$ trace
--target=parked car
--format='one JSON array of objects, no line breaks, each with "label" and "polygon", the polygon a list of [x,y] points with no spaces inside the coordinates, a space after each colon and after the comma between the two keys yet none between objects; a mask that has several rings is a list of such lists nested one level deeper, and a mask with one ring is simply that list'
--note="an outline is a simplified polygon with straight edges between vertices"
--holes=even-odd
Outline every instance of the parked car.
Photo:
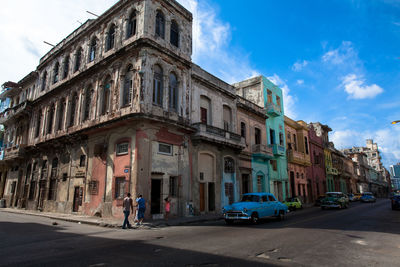
[{"label": "parked car", "polygon": [[348,208],[349,206],[349,199],[346,195],[341,192],[327,192],[325,198],[321,200],[321,209],[330,208]]},{"label": "parked car", "polygon": [[355,196],[354,194],[350,193],[347,194],[347,195],[349,199],[350,202],[352,202],[356,201]]},{"label": "parked car", "polygon": [[319,195],[315,202],[315,206],[320,206],[321,204],[321,200],[325,198],[327,196],[323,195]]},{"label": "parked car", "polygon": [[223,214],[226,224],[232,224],[236,220],[246,220],[250,221],[255,224],[262,218],[271,217],[275,217],[281,220],[283,219],[288,210],[288,207],[277,200],[273,194],[269,193],[246,193],[245,195],[244,193],[240,202],[236,202],[230,205],[223,207]]},{"label": "parked car", "polygon": [[303,208],[301,200],[297,197],[293,197],[291,198],[287,198],[287,200],[282,204],[285,204],[288,208],[290,210],[302,209]]},{"label": "parked car", "polygon": [[359,193],[355,193],[354,196],[354,201],[360,201],[361,195],[363,194]]},{"label": "parked car", "polygon": [[360,198],[361,203],[362,202],[376,202],[376,199],[374,195],[370,192],[363,192]]},{"label": "parked car", "polygon": [[391,197],[391,204],[392,210],[399,209],[400,209],[400,195],[393,195],[395,196]]}]

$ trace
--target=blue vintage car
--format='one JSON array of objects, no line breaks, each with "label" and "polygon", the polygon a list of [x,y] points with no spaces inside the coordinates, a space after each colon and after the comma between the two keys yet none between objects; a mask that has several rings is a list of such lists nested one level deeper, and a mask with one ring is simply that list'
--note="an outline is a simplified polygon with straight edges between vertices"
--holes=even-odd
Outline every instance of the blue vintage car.
[{"label": "blue vintage car", "polygon": [[362,202],[376,202],[376,199],[374,195],[370,192],[363,192],[360,198],[361,203]]},{"label": "blue vintage car", "polygon": [[247,193],[243,194],[241,202],[236,202],[223,208],[223,212],[224,218],[227,224],[232,224],[236,220],[250,220],[253,224],[257,223],[259,219],[272,216],[282,220],[287,212],[288,211],[288,207],[277,200],[273,194],[269,193]]}]

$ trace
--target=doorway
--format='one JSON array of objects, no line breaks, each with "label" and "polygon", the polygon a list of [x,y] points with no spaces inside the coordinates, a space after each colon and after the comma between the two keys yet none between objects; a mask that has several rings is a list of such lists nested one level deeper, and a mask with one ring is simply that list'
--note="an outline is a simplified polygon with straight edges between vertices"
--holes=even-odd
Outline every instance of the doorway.
[{"label": "doorway", "polygon": [[215,183],[210,182],[209,184],[208,182],[208,197],[209,211],[215,211]]},{"label": "doorway", "polygon": [[151,182],[151,214],[161,214],[161,191],[162,193],[161,179],[152,179]]},{"label": "doorway", "polygon": [[[295,182],[294,173],[292,170],[290,173],[290,179],[291,193],[291,197],[295,197],[296,196],[295,191]],[[300,192],[299,193],[300,195]]]},{"label": "doorway", "polygon": [[200,212],[204,212],[205,210],[205,185],[204,183],[200,183],[199,186],[200,186],[199,189],[200,205]]},{"label": "doorway", "polygon": [[81,187],[75,187],[74,190],[73,207],[73,212],[77,212],[79,211],[79,207],[82,203],[82,199],[83,189],[82,191]]}]

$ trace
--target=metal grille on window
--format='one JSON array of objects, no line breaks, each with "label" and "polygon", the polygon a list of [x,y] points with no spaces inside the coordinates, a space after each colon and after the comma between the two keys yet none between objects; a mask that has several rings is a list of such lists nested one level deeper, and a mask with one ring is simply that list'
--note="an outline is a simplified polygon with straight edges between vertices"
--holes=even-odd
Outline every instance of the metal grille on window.
[{"label": "metal grille on window", "polygon": [[129,143],[120,143],[122,144],[118,144],[117,147],[117,155],[127,154],[128,153]]},{"label": "metal grille on window", "polygon": [[172,153],[172,146],[168,144],[165,144],[159,143],[159,153],[161,153],[171,155]]},{"label": "metal grille on window", "polygon": [[95,180],[89,181],[89,185],[88,183],[89,189],[89,193],[92,195],[97,195],[98,193],[98,186],[99,182]]},{"label": "metal grille on window", "polygon": [[227,173],[232,173],[236,172],[234,170],[234,160],[232,158],[226,157],[224,160],[224,172]]},{"label": "metal grille on window", "polygon": [[125,179],[123,178],[116,178],[115,185],[115,198],[119,199],[124,198],[125,192]]}]

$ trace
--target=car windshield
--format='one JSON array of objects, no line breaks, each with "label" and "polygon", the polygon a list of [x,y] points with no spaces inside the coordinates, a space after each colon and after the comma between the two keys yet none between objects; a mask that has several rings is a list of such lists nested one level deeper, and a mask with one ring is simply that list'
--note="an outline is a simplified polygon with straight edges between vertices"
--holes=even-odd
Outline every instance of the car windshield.
[{"label": "car windshield", "polygon": [[243,195],[242,200],[242,202],[259,202],[259,196],[257,195]]},{"label": "car windshield", "polygon": [[340,194],[334,193],[329,193],[328,192],[327,197],[339,198],[340,196]]}]

